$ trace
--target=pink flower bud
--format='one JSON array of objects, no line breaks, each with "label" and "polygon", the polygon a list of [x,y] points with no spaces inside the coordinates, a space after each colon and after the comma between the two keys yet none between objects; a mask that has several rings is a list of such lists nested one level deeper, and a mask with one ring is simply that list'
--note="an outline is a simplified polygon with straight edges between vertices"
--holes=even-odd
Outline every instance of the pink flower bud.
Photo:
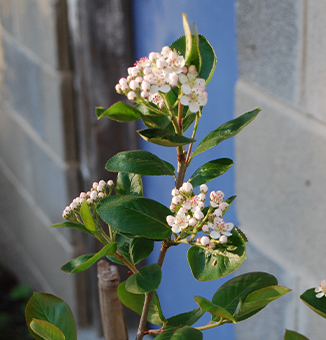
[{"label": "pink flower bud", "polygon": [[175,188],[174,188],[171,193],[172,196],[175,196],[179,195],[179,190]]},{"label": "pink flower bud", "polygon": [[194,227],[197,223],[197,220],[195,218],[191,218],[189,221],[189,225],[190,227]]},{"label": "pink flower bud", "polygon": [[127,98],[131,101],[134,101],[137,97],[135,93],[136,92],[131,91],[127,94]]},{"label": "pink flower bud", "polygon": [[226,244],[228,240],[227,236],[225,235],[221,235],[219,239],[219,242],[222,244]]},{"label": "pink flower bud", "polygon": [[166,218],[166,220],[169,226],[173,226],[175,219],[176,218],[171,215],[168,215]]},{"label": "pink flower bud", "polygon": [[209,232],[209,229],[208,224],[207,226],[206,224],[202,226],[202,231],[205,232]]}]

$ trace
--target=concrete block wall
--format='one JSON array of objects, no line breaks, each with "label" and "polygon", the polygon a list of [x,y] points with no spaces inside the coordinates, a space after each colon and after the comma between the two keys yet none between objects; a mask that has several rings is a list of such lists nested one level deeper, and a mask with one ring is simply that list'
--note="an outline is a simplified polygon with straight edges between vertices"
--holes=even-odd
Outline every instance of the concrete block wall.
[{"label": "concrete block wall", "polygon": [[69,234],[58,230],[49,229],[50,224],[61,221],[61,211],[77,191],[76,137],[74,132],[73,77],[68,42],[67,8],[65,0],[0,0],[0,184],[1,199],[0,210],[0,260],[16,273],[23,282],[31,284],[35,290],[54,293],[67,301],[75,311],[75,278],[60,271],[61,266],[73,258],[74,250]]},{"label": "concrete block wall", "polygon": [[260,270],[272,273],[279,279],[279,283],[293,289],[285,297],[273,303],[251,319],[235,325],[236,335],[238,340],[283,339],[285,328],[298,331],[311,339],[325,339],[326,321],[306,307],[299,297],[306,289],[317,286],[326,276],[326,266],[322,260],[326,254],[324,234],[326,215],[326,171],[326,125],[326,54],[325,21],[320,18],[326,10],[326,3],[315,0],[273,0],[269,1],[239,0],[237,4],[237,21],[239,76],[236,88],[236,115],[260,107],[262,111],[255,121],[243,130],[236,138],[236,177],[237,211],[241,229],[246,233],[249,239],[247,259],[241,268],[242,272]]}]

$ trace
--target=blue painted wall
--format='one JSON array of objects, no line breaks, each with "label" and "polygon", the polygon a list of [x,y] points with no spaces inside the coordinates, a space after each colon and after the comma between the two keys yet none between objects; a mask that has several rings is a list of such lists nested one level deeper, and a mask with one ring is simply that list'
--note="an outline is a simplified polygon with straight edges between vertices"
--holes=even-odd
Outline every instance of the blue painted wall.
[{"label": "blue painted wall", "polygon": [[[194,22],[198,28],[198,32],[206,37],[212,45],[217,55],[217,66],[214,76],[207,88],[208,96],[208,102],[203,111],[203,117],[200,122],[196,139],[200,141],[211,131],[228,120],[233,119],[234,107],[234,88],[237,75],[235,31],[235,19],[234,0],[203,0],[199,1],[181,0],[133,0],[134,10],[135,40],[135,51],[137,60],[153,51],[160,52],[162,47],[170,44],[183,34],[182,17],[183,12],[187,14],[190,23]],[[199,295],[210,299],[219,286],[223,283],[223,279],[211,282],[197,282],[192,275],[186,259],[187,246],[181,246],[169,248],[163,267],[163,276],[161,285],[158,291],[165,316],[169,317],[198,307],[194,301],[192,296]],[[170,192],[174,186],[174,179],[166,176],[160,177],[146,177],[144,183],[146,196],[155,199],[168,206],[171,200]],[[233,141],[229,140],[203,154],[199,155],[194,159],[187,172],[186,179],[201,165],[210,160],[223,157],[228,157],[234,160]],[[226,197],[236,194],[234,188],[234,173],[232,168],[227,173],[215,180],[208,183],[209,190],[223,190]],[[176,165],[176,148],[165,148],[141,141],[141,147]],[[204,332],[204,339],[234,339],[232,325],[226,325],[221,327],[210,330]],[[234,207],[231,207],[225,217],[227,221],[237,224]],[[159,249],[159,243],[150,259],[151,262],[156,262]]]}]

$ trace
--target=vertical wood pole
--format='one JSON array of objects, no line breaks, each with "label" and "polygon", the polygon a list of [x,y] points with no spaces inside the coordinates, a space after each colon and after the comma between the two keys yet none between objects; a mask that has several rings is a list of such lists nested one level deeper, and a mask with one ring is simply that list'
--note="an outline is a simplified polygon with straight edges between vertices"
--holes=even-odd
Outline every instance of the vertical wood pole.
[{"label": "vertical wood pole", "polygon": [[106,260],[100,260],[97,265],[99,296],[101,314],[104,336],[105,340],[128,340],[128,336],[123,306],[117,295],[117,290],[120,280],[117,266],[111,266]]}]

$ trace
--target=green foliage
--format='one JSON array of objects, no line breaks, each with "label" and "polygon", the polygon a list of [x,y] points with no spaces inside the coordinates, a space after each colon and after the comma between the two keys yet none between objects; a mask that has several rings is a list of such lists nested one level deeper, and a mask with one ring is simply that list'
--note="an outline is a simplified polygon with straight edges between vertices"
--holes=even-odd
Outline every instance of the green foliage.
[{"label": "green foliage", "polygon": [[152,143],[163,146],[168,147],[174,147],[186,145],[192,143],[194,143],[196,140],[192,138],[188,138],[165,129],[157,128],[150,128],[152,129],[137,130],[138,134],[145,140]]},{"label": "green foliage", "polygon": [[189,181],[193,186],[194,187],[200,186],[202,184],[208,183],[208,182],[221,175],[230,169],[233,164],[232,160],[227,158],[223,158],[221,159],[217,159],[204,164],[196,170],[190,178]]},{"label": "green foliage", "polygon": [[326,299],[325,297],[319,298],[316,297],[315,287],[310,289],[306,290],[300,297],[303,302],[311,309],[319,315],[323,317],[324,318],[326,318]]},{"label": "green foliage", "polygon": [[246,251],[245,242],[243,239],[234,228],[232,234],[226,247],[211,250],[207,247],[206,249],[198,246],[193,246],[189,248],[187,255],[188,260],[193,276],[200,281],[209,281],[224,277],[234,272],[243,262],[246,256]]},{"label": "green foliage", "polygon": [[143,294],[148,293],[157,289],[161,281],[161,277],[162,275],[160,266],[157,264],[150,264],[152,265],[145,266],[139,269],[139,271],[131,276],[127,279],[125,287],[128,292],[135,294]]},{"label": "green foliage", "polygon": [[90,235],[93,235],[93,233],[84,226],[84,225],[71,222],[61,222],[52,225],[51,228],[63,228],[76,229],[84,232]]},{"label": "green foliage", "polygon": [[284,338],[284,340],[309,340],[308,338],[296,332],[288,330],[286,330]]},{"label": "green foliage", "polygon": [[117,195],[130,195],[143,196],[143,187],[142,180],[140,175],[126,172],[119,172],[117,177],[116,188],[115,186],[115,191]]},{"label": "green foliage", "polygon": [[99,119],[105,117],[107,117],[113,120],[121,122],[128,122],[138,120],[141,116],[140,112],[134,107],[124,103],[125,102],[117,102],[107,109],[106,110],[101,107],[96,107],[96,114],[98,118]]},{"label": "green foliage", "polygon": [[[42,335],[48,334],[50,340],[59,340],[63,339],[70,340],[77,340],[77,333],[75,321],[71,311],[67,304],[62,300],[50,294],[40,293],[34,293],[27,305],[25,313],[27,325],[31,334],[38,340],[48,339]],[[47,323],[54,325],[56,328],[50,327]],[[43,323],[37,320],[45,321],[46,323]],[[65,336],[62,339],[61,333]],[[53,333],[56,337],[52,338]],[[58,327],[59,331],[55,329]]]},{"label": "green foliage", "polygon": [[87,204],[86,200],[84,200],[81,206],[80,213],[81,218],[86,228],[91,232],[95,232],[96,230],[95,222],[94,222],[92,214]]},{"label": "green foliage", "polygon": [[[172,118],[168,115],[164,114],[159,114],[149,109],[149,108],[142,104],[138,104],[134,107],[140,112],[142,121],[147,128],[164,128],[170,123],[171,119]],[[150,102],[150,106],[153,106],[153,110],[158,107]]]},{"label": "green foliage", "polygon": [[167,238],[171,235],[171,231],[166,222],[166,216],[170,214],[170,210],[163,205],[153,200],[137,196],[125,195],[127,196],[114,196],[108,197],[100,201],[97,206],[97,211],[104,222],[118,230],[122,233],[126,233],[135,237],[142,237],[157,240],[163,240]]},{"label": "green foliage", "polygon": [[198,330],[194,328],[187,326],[183,326],[185,327],[181,327],[171,328],[167,327],[164,332],[158,335],[155,339],[158,340],[179,340],[183,339],[196,340],[200,340],[204,339],[202,333]]},{"label": "green foliage", "polygon": [[75,273],[83,271],[87,269],[97,262],[100,259],[105,256],[114,254],[116,252],[117,248],[117,244],[115,242],[111,242],[113,243],[108,244],[101,249],[98,253],[94,254],[88,254],[82,255],[65,264],[61,269],[62,270],[69,273]]},{"label": "green foliage", "polygon": [[114,172],[127,172],[142,175],[158,176],[163,175],[174,175],[175,168],[169,163],[161,159],[155,155],[147,151],[136,150],[132,151],[121,152],[112,157],[106,164],[105,168],[109,171]]},{"label": "green foliage", "polygon": [[[145,294],[134,294],[127,291],[125,287],[126,285],[126,280],[119,285],[117,292],[119,298],[124,305],[132,310],[141,316],[145,298]],[[146,320],[156,325],[163,325],[164,319],[159,301],[157,294],[154,292],[151,302],[148,316]]]},{"label": "green foliage", "polygon": [[173,327],[190,326],[197,322],[202,316],[205,313],[199,308],[198,308],[188,312],[179,314],[170,318],[166,320],[167,322],[168,327],[172,328]]},{"label": "green foliage", "polygon": [[217,145],[223,141],[232,137],[233,137],[237,134],[246,126],[257,116],[261,109],[255,109],[255,110],[248,112],[237,118],[226,123],[219,127],[215,130],[208,134],[199,144],[195,151],[193,152],[192,157],[193,157]]}]

